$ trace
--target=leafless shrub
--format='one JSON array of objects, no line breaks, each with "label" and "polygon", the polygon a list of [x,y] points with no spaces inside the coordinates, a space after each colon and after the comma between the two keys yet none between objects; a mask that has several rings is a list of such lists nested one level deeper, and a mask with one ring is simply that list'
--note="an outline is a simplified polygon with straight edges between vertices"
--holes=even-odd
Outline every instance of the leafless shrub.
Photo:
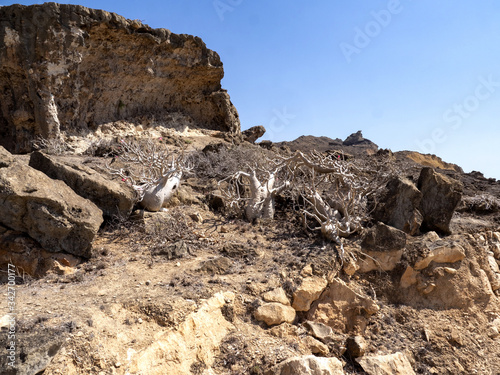
[{"label": "leafless shrub", "polygon": [[45,138],[39,135],[34,139],[31,143],[33,149],[43,151],[48,154],[53,155],[62,155],[66,153],[71,149],[69,145],[60,137],[56,138]]},{"label": "leafless shrub", "polygon": [[483,194],[476,195],[472,197],[464,197],[463,202],[466,209],[472,211],[482,213],[489,213],[498,212],[500,209],[500,199],[497,198],[490,194],[485,193]]},{"label": "leafless shrub", "polygon": [[258,147],[227,146],[223,144],[219,144],[211,147],[207,147],[204,151],[201,151],[193,155],[193,162],[194,166],[193,173],[199,178],[204,178],[208,179],[213,178],[220,180],[237,172],[250,163],[261,163],[265,160],[266,154],[262,148]]},{"label": "leafless shrub", "polygon": [[119,159],[120,163],[123,167],[118,168],[114,167],[110,163],[106,165],[107,169],[113,174],[119,176],[125,182],[129,184],[136,191],[139,201],[143,207],[149,211],[157,211],[161,210],[179,188],[183,174],[190,171],[192,168],[190,161],[182,151],[177,155],[161,144],[148,139],[142,143],[132,141],[120,140],[120,155],[115,157],[113,160]]}]

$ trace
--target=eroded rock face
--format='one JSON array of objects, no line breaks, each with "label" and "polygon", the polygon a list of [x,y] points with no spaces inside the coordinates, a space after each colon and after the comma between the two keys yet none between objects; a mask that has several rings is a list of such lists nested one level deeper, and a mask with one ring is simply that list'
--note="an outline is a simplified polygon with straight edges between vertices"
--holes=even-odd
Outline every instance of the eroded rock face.
[{"label": "eroded rock face", "polygon": [[223,76],[223,66],[217,53],[208,49],[199,37],[174,34],[165,29],[153,29],[137,21],[128,20],[116,14],[75,5],[46,4],[29,6],[16,5],[0,7],[0,110],[0,143],[12,152],[28,151],[30,139],[35,136],[56,137],[63,131],[70,133],[87,132],[106,122],[152,114],[159,122],[169,118],[169,114],[182,114],[191,120],[190,126],[239,133],[240,129],[238,114],[220,83]]},{"label": "eroded rock face", "polygon": [[61,181],[51,179],[43,173],[14,160],[7,167],[0,167],[0,223],[11,229],[27,233],[32,238],[39,242],[47,250],[53,252],[65,252],[86,258],[90,257],[90,253],[92,242],[103,220],[102,211],[90,201],[79,196],[74,191]]}]

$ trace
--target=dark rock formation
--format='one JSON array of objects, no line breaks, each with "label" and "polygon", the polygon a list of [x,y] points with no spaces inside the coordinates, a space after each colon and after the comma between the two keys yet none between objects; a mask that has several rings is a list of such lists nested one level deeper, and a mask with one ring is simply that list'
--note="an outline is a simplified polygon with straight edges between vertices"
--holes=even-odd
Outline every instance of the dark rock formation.
[{"label": "dark rock formation", "polygon": [[375,209],[373,215],[374,219],[378,220],[386,224],[401,230],[411,235],[417,234],[423,219],[422,215],[419,210],[421,204],[422,194],[410,180],[403,178],[395,177],[388,182],[385,190],[379,200],[379,204]]},{"label": "dark rock formation", "polygon": [[223,66],[217,53],[208,49],[199,37],[175,34],[165,29],[153,29],[136,20],[128,20],[116,14],[75,5],[46,3],[32,6],[15,5],[0,7],[0,144],[14,152],[28,151],[30,140],[35,136],[56,137],[63,131],[72,134],[84,133],[94,130],[99,124],[124,119],[154,115],[159,122],[169,118],[169,114],[183,114],[190,126],[239,133],[240,129],[238,114],[220,83],[223,76]]},{"label": "dark rock formation", "polygon": [[[79,196],[63,182],[58,180],[53,180],[43,173],[19,162],[13,161],[8,166],[0,168],[0,223],[9,228],[26,233],[41,244],[47,250],[53,252],[61,251],[86,258],[90,257],[91,244],[103,220],[101,210],[90,201]],[[7,153],[4,149],[0,147],[0,154]]]},{"label": "dark rock formation", "polygon": [[432,230],[444,234],[451,234],[450,222],[454,212],[461,200],[463,187],[461,183],[443,174],[437,172],[431,168],[427,167],[422,169],[418,182],[418,187],[422,193],[421,211],[423,215],[423,220],[422,224],[423,230]]},{"label": "dark rock formation", "polygon": [[102,210],[104,215],[110,218],[114,216],[125,217],[129,216],[133,208],[135,201],[135,193],[131,187],[106,178],[94,170],[79,163],[65,160],[36,151],[31,154],[29,165],[34,168],[41,171],[51,178],[63,181],[79,195],[92,201]]}]

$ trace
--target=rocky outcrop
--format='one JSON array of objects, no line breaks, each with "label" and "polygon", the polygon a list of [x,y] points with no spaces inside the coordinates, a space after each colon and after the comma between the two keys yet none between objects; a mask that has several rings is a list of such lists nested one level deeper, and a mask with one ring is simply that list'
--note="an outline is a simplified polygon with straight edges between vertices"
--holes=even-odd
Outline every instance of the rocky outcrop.
[{"label": "rocky outcrop", "polygon": [[385,191],[379,199],[380,203],[375,209],[373,215],[375,219],[401,230],[411,235],[417,234],[423,219],[422,215],[419,210],[422,198],[422,194],[412,182],[405,178],[395,177],[387,183]]},{"label": "rocky outcrop", "polygon": [[251,143],[255,143],[256,140],[264,135],[266,131],[265,127],[261,125],[257,126],[255,126],[248,129],[242,132],[243,139]]},{"label": "rocky outcrop", "polygon": [[129,369],[130,373],[134,373],[161,374],[178,375],[189,374],[193,364],[200,361],[205,368],[210,368],[214,361],[219,345],[223,339],[234,326],[224,318],[221,309],[224,305],[234,299],[234,293],[218,293],[204,303],[199,310],[189,315],[186,320],[174,329],[161,333],[152,344],[133,357]]},{"label": "rocky outcrop", "polygon": [[[79,196],[74,191],[61,181],[51,179],[43,173],[14,160],[7,166],[0,169],[0,223],[9,228],[26,233],[41,244],[47,250],[53,252],[65,252],[86,258],[90,257],[91,244],[103,220],[101,210],[90,201]],[[3,149],[0,153],[7,153]]]},{"label": "rocky outcrop", "polygon": [[165,29],[154,29],[136,20],[128,20],[116,14],[75,5],[47,3],[33,6],[16,5],[0,7],[0,143],[8,149],[17,152],[29,150],[29,142],[34,136],[57,137],[61,132],[80,133],[95,130],[99,124],[118,120],[154,115],[156,120],[167,126],[181,115],[185,125],[238,133],[240,129],[238,114],[220,83],[223,76],[223,66],[217,53],[208,49],[199,37],[175,34]]},{"label": "rocky outcrop", "polygon": [[447,176],[437,172],[428,166],[422,169],[418,182],[418,189],[422,192],[421,211],[423,218],[422,227],[426,230],[433,230],[445,234],[451,234],[450,222],[454,212],[460,202],[462,195],[462,184],[459,182]]},{"label": "rocky outcrop", "polygon": [[129,216],[135,203],[135,192],[126,184],[121,184],[105,177],[94,170],[84,165],[80,162],[74,162],[50,156],[38,151],[31,153],[29,165],[34,168],[41,171],[51,178],[60,180],[64,182],[78,194],[83,197],[88,199],[94,203],[102,210],[104,215],[111,218],[116,216],[125,218]]}]

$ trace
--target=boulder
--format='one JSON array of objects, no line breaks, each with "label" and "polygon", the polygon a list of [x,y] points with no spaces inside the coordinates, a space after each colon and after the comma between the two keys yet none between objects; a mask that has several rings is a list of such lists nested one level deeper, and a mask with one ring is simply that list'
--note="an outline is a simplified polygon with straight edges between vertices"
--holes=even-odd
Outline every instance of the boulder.
[{"label": "boulder", "polygon": [[284,323],[284,322],[291,323],[295,320],[296,314],[295,310],[291,307],[275,302],[269,302],[271,303],[266,303],[257,308],[258,309],[254,312],[254,316],[256,320],[265,322],[269,326]]},{"label": "boulder", "polygon": [[267,292],[262,295],[262,299],[267,302],[276,302],[280,303],[284,305],[290,306],[290,302],[283,288],[279,286],[279,288],[274,289]]},{"label": "boulder", "polygon": [[387,183],[385,191],[379,199],[379,203],[375,209],[373,215],[374,219],[401,230],[411,235],[415,235],[419,229],[423,219],[422,215],[419,210],[422,198],[422,194],[412,182],[405,178],[395,177]]},{"label": "boulder", "polygon": [[344,375],[343,366],[341,361],[334,357],[329,358],[317,357],[313,355],[307,355],[309,356],[296,357],[290,358],[279,364],[266,373],[266,375]]},{"label": "boulder", "polygon": [[[4,350],[4,355],[0,356],[0,369],[4,369],[0,374],[7,375],[20,375],[43,374],[45,369],[49,366],[54,357],[58,354],[65,342],[69,332],[65,328],[65,323],[55,327],[44,324],[35,324],[27,330],[22,328],[20,317],[17,317],[17,323],[15,337],[15,349],[16,351],[14,368],[8,365],[9,361],[7,354],[7,350]],[[9,348],[10,344],[9,335],[2,330],[0,337],[0,345],[4,348]],[[44,315],[39,315],[40,319]]]},{"label": "boulder", "polygon": [[365,339],[361,336],[358,335],[349,337],[346,341],[346,345],[347,353],[351,358],[355,358],[362,357],[365,353],[367,348],[367,344]]},{"label": "boulder", "polygon": [[296,289],[293,295],[293,302],[292,307],[297,311],[308,311],[312,303],[319,298],[321,294],[327,286],[327,281],[323,278],[315,276],[310,276],[312,277],[307,277],[302,280],[302,284]]},{"label": "boulder", "polygon": [[432,230],[447,235],[451,233],[450,226],[450,222],[454,212],[461,200],[463,187],[460,182],[440,173],[429,167],[426,167],[422,169],[418,182],[418,187],[422,194],[420,209],[423,216],[422,229],[427,231]]},{"label": "boulder", "polygon": [[357,361],[368,375],[414,375],[415,373],[407,357],[401,352],[387,355],[375,355],[365,356],[357,360]]},{"label": "boulder", "polygon": [[166,126],[179,126],[199,127],[233,133],[240,133],[239,117],[226,91],[221,88],[221,80],[224,74],[223,65],[217,53],[209,49],[199,37],[183,34],[175,34],[165,29],[154,29],[136,20],[128,20],[116,14],[75,5],[50,3],[29,6],[15,5],[0,7],[0,40],[3,44],[0,53],[0,143],[13,152],[30,151],[30,140],[39,135],[46,138],[56,138],[63,132],[77,134],[95,130],[100,124],[154,114],[156,120]]},{"label": "boulder", "polygon": [[376,270],[390,271],[394,269],[401,259],[406,243],[406,234],[402,231],[386,225],[382,223],[378,223],[366,233],[361,244],[365,258],[360,260],[358,264],[360,272],[368,272]]},{"label": "boulder", "polygon": [[132,210],[136,199],[134,190],[127,184],[121,184],[101,174],[79,162],[65,160],[36,151],[31,154],[29,165],[34,168],[41,171],[51,178],[63,181],[79,195],[90,200],[94,203],[102,210],[104,215],[111,218],[116,216],[121,217],[128,217]]},{"label": "boulder", "polygon": [[333,332],[332,328],[322,323],[311,321],[307,321],[303,324],[310,330],[310,333],[316,338],[323,342],[327,342],[331,340],[333,336]]},{"label": "boulder", "polygon": [[26,233],[41,244],[47,250],[53,252],[65,252],[86,258],[90,257],[92,242],[103,220],[102,211],[93,203],[77,194],[63,182],[58,180],[53,180],[43,173],[30,167],[17,162],[13,162],[8,166],[0,169],[0,223],[9,228]]},{"label": "boulder", "polygon": [[251,143],[255,143],[256,140],[264,135],[266,131],[265,127],[261,125],[257,126],[255,126],[248,129],[242,132],[243,139]]}]

